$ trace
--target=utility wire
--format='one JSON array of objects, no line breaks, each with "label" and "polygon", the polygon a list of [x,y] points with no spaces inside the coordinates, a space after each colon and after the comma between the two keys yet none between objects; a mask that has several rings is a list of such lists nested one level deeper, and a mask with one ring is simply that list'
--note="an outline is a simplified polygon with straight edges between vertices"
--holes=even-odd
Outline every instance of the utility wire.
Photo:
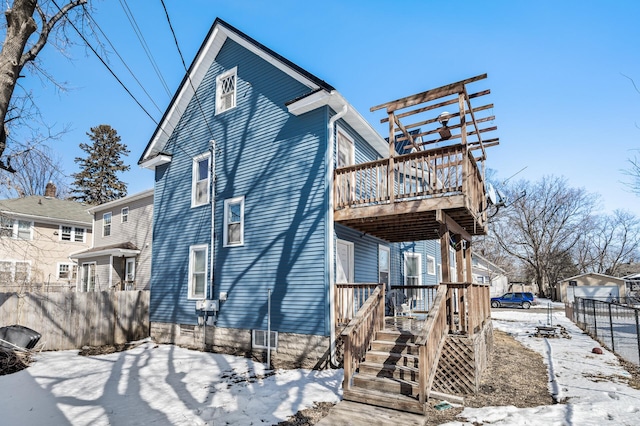
[{"label": "utility wire", "polygon": [[210,126],[203,108],[201,102],[200,102],[195,88],[190,77],[189,72],[187,67],[177,39],[176,34],[173,28],[164,0],[160,0],[163,7],[170,30],[173,36],[174,41],[183,65],[186,75],[186,76],[193,91],[195,99],[201,114],[206,125],[209,131],[210,136],[213,136],[213,132]]},{"label": "utility wire", "polygon": [[164,88],[168,96],[171,97],[172,94],[155,60],[147,43],[139,26],[138,25],[132,12],[128,5],[126,0],[120,0],[120,3],[128,19],[130,24],[134,31],[145,53]]},{"label": "utility wire", "polygon": [[[118,77],[115,73],[103,59],[84,36],[78,29],[74,23],[70,20],[68,20],[69,23],[84,42],[111,74],[118,82],[129,95],[138,105],[146,114],[152,121],[157,127],[158,123],[152,116],[137,99]],[[55,0],[52,0],[53,4],[60,10],[62,10]]]},{"label": "utility wire", "polygon": [[109,45],[128,71],[159,112],[162,114],[163,112],[139,80],[131,69],[126,62],[119,53],[108,37],[104,32],[97,22],[92,18],[88,11],[83,4],[82,6],[89,20],[99,31],[106,40]]}]

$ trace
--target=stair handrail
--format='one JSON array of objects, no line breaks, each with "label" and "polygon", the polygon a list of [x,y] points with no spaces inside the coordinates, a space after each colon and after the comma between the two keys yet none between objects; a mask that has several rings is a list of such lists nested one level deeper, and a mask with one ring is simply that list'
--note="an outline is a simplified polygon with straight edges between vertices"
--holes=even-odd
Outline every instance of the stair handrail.
[{"label": "stair handrail", "polygon": [[421,404],[425,404],[428,399],[431,387],[436,373],[439,357],[448,332],[448,327],[446,315],[446,305],[448,294],[448,288],[446,284],[440,284],[432,307],[429,311],[426,321],[422,329],[416,338],[415,343],[419,348],[419,396]]},{"label": "stair handrail", "polygon": [[344,374],[343,389],[348,390],[351,386],[351,380],[353,373],[364,359],[366,352],[369,348],[373,337],[380,330],[384,328],[384,322],[385,306],[384,285],[380,284],[368,298],[353,318],[341,333],[344,346],[344,354],[343,358]]}]

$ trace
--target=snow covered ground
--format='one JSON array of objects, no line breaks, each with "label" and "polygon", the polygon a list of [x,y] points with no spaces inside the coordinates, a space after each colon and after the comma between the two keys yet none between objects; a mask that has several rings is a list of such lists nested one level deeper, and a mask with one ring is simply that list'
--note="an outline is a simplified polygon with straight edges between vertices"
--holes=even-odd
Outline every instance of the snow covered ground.
[{"label": "snow covered ground", "polygon": [[[244,358],[188,350],[173,346],[146,343],[132,350],[103,356],[81,357],[74,351],[42,353],[31,367],[18,373],[0,377],[0,425],[144,425],[148,424],[199,425],[268,425],[278,423],[298,411],[321,401],[338,402],[341,397],[342,370],[319,371],[297,370],[266,372],[263,365]],[[537,309],[525,310],[493,309],[494,328],[511,334],[525,345],[542,354],[549,369],[549,390],[562,404],[522,409],[511,407],[466,408],[462,414],[469,423],[455,422],[450,424],[460,425],[475,422],[496,425],[600,425],[605,423],[619,425],[640,425],[640,392],[626,385],[623,379],[629,375],[619,364],[616,357],[605,350],[603,355],[592,354],[591,349],[600,346],[569,321],[561,310],[552,311],[552,322],[566,327],[572,339],[531,337],[536,325],[545,325],[548,319],[544,300]]]}]

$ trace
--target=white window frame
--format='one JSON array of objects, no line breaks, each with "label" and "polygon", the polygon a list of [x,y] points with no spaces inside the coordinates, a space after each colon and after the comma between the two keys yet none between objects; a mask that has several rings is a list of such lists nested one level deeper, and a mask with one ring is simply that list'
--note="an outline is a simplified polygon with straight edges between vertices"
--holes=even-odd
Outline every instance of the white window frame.
[{"label": "white window frame", "polygon": [[[223,239],[223,247],[235,247],[244,245],[244,236],[245,220],[244,216],[245,198],[244,196],[236,197],[224,200],[224,216]],[[228,228],[232,223],[229,222],[229,212],[230,206],[236,204],[240,204],[240,238],[239,242],[234,242],[230,243],[228,240],[229,236]]]},{"label": "white window frame", "polygon": [[[253,329],[252,332],[252,348],[257,349],[268,349],[266,338],[267,330],[257,330]],[[272,344],[270,348],[272,350],[277,349],[278,343],[278,332],[271,330],[271,339]]]},{"label": "white window frame", "polygon": [[[5,216],[3,219],[4,223],[2,228],[6,233],[10,233],[10,235],[5,235],[6,238],[18,239],[27,241],[33,239],[33,223],[32,221],[9,218]],[[20,238],[20,223],[28,224],[29,230],[29,234],[28,238]]]},{"label": "white window frame", "polygon": [[[404,269],[404,285],[422,285],[422,258],[421,253],[409,252],[404,252],[404,261],[403,265]],[[407,278],[408,278],[407,271],[407,258],[414,258],[418,259],[417,262],[417,279],[418,277],[417,283],[413,284],[409,284]],[[411,276],[414,277],[414,275]]]},{"label": "white window frame", "polygon": [[[390,285],[390,281],[391,257],[390,248],[386,246],[382,245],[378,245],[379,249],[378,254],[378,266],[379,278],[379,282],[383,282],[380,278],[380,273],[387,273],[387,284]],[[385,270],[382,269],[382,261],[381,263],[382,256],[382,252],[385,252],[387,256],[387,269]]]},{"label": "white window frame", "polygon": [[450,271],[450,278],[451,282],[457,282],[457,267],[456,254],[456,250],[452,247],[450,245],[449,249]]},{"label": "white window frame", "polygon": [[[73,281],[77,279],[77,264],[73,263],[65,262],[58,262],[57,265],[57,280],[64,280]],[[61,277],[61,267],[63,266],[67,266],[69,275],[68,277]]]},{"label": "white window frame", "polygon": [[[192,183],[191,208],[209,204],[210,200],[210,191],[211,169],[211,152],[206,152],[193,158],[192,173]],[[199,179],[199,165],[202,160],[207,160],[207,177],[204,179]],[[206,188],[206,195],[205,200],[198,200],[198,186],[202,183]]]},{"label": "white window frame", "polygon": [[121,223],[127,223],[128,221],[129,211],[129,207],[123,207],[121,210]]},{"label": "white window frame", "polygon": [[[225,72],[221,74],[216,77],[216,91],[215,114],[217,115],[227,111],[233,109],[237,106],[237,94],[238,84],[237,71],[237,67],[234,68]],[[233,91],[231,95],[231,104],[223,108],[222,101],[222,95],[223,81],[227,79],[233,75]]]},{"label": "white window frame", "polygon": [[27,273],[26,282],[30,282],[31,266],[31,261],[18,260],[8,259],[1,259],[0,262],[6,263],[10,264],[10,271],[9,271],[12,283],[16,283],[16,276],[17,264],[27,264]]},{"label": "white window frame", "polygon": [[427,256],[427,264],[426,262],[427,268],[427,274],[430,275],[435,275],[436,273],[436,261],[434,256],[428,255]]},{"label": "white window frame", "polygon": [[[208,244],[190,245],[189,252],[188,285],[188,293],[187,298],[190,300],[204,299],[206,297],[207,289],[206,289],[208,281],[208,261],[209,257],[208,251],[209,247]],[[193,278],[195,273],[199,271],[194,271],[195,265],[195,252],[204,251],[205,260],[204,263],[204,285],[202,293],[195,293],[195,282]]]},{"label": "white window frame", "polygon": [[[102,214],[102,236],[104,237],[111,236],[112,234],[112,226],[113,222],[112,217],[112,212],[106,212]],[[107,228],[107,224],[106,217],[110,218],[109,219],[108,224],[108,228],[109,232],[107,234],[106,232]]]},{"label": "white window frame", "polygon": [[[76,227],[69,225],[59,225],[58,236],[59,234],[59,241],[76,242],[85,242],[86,228]],[[69,240],[63,239],[63,228],[70,228]],[[82,236],[80,240],[77,240],[78,236]]]},{"label": "white window frame", "polygon": [[[94,262],[84,262],[79,269],[76,291],[81,292],[94,292],[98,291],[97,278],[97,262],[93,261]],[[89,290],[89,282],[87,279],[87,288],[83,289],[84,274],[85,272],[84,267],[87,266],[88,270],[93,272],[93,289]],[[90,267],[93,266],[93,268]]]},{"label": "white window frame", "polygon": [[[341,127],[337,125],[336,136],[337,151],[336,162],[336,166],[337,168],[350,166],[355,164],[355,146],[354,139]],[[343,147],[346,149],[347,159],[346,158],[347,163],[343,164],[340,161],[340,154]]]}]

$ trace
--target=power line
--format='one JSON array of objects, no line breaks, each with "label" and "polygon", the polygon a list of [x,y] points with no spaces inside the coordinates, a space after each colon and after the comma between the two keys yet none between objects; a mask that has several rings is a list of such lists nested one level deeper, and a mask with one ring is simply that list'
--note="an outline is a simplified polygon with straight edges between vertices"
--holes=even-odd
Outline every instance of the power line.
[{"label": "power line", "polygon": [[185,69],[185,74],[193,91],[193,95],[195,99],[201,114],[209,132],[210,136],[213,136],[213,132],[210,126],[203,108],[201,102],[200,102],[195,88],[190,77],[189,72],[187,67],[177,39],[176,34],[173,28],[164,0],[160,0],[163,7],[170,30],[173,36],[174,41],[183,65],[184,71]]},{"label": "power line", "polygon": [[92,22],[102,35],[107,41],[109,45],[128,71],[159,112],[162,114],[163,112],[160,108],[156,103],[152,97],[147,91],[131,69],[124,60],[108,37],[104,32],[97,22],[93,19],[83,4],[82,6],[91,24]]},{"label": "power line", "polygon": [[[84,42],[94,54],[107,69],[129,95],[136,103],[146,114],[150,118],[154,124],[158,125],[157,121],[151,115],[124,84],[118,77],[115,73],[103,59],[84,36],[78,29],[74,23],[70,20],[68,20],[69,23],[76,32]],[[61,12],[62,10],[55,0],[52,0],[53,3]]]},{"label": "power line", "polygon": [[127,17],[132,28],[145,52],[145,53],[164,88],[168,96],[171,97],[171,92],[155,60],[139,26],[138,25],[133,14],[126,1],[120,0],[120,3]]}]

